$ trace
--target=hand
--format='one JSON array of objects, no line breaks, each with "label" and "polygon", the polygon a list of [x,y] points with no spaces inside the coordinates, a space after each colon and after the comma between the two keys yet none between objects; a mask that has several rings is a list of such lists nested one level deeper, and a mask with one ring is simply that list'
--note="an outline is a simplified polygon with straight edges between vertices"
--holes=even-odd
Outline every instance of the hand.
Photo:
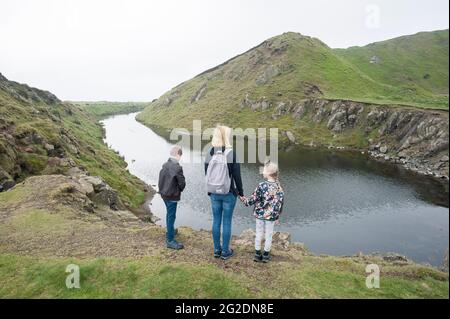
[{"label": "hand", "polygon": [[240,201],[243,203],[245,203],[247,200],[245,196],[239,196]]},{"label": "hand", "polygon": [[275,225],[279,226],[281,223],[279,219],[275,221]]}]

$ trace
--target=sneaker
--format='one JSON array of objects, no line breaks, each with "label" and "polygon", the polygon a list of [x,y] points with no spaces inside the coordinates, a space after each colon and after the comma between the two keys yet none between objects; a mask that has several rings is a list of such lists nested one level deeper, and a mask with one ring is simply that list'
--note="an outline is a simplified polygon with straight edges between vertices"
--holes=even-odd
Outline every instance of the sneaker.
[{"label": "sneaker", "polygon": [[226,260],[232,257],[233,255],[234,257],[234,250],[232,249],[230,249],[228,253],[226,253],[222,252],[221,257],[222,260]]},{"label": "sneaker", "polygon": [[175,250],[179,250],[184,248],[183,244],[180,243],[174,240],[173,241],[167,242],[167,248],[173,249]]},{"label": "sneaker", "polygon": [[262,256],[262,262],[267,263],[269,262],[271,258],[270,256],[270,252],[266,252],[266,250]]},{"label": "sneaker", "polygon": [[262,254],[260,250],[256,250],[255,253],[253,260],[256,262],[261,262],[262,260]]},{"label": "sneaker", "polygon": [[214,258],[220,258],[222,253],[222,251],[220,250],[215,250],[214,253]]}]

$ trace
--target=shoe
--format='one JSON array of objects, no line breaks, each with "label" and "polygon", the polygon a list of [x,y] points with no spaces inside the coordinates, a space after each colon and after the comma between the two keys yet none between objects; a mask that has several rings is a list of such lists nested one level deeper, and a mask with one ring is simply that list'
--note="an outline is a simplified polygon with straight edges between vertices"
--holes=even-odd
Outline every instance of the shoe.
[{"label": "shoe", "polygon": [[228,253],[226,253],[222,252],[221,257],[222,260],[226,260],[232,257],[233,255],[234,257],[234,250],[232,249],[230,249]]},{"label": "shoe", "polygon": [[222,253],[222,251],[220,250],[215,250],[214,253],[214,258],[220,258]]},{"label": "shoe", "polygon": [[266,250],[262,256],[262,261],[263,263],[267,263],[269,262],[271,258],[270,256],[270,252],[266,252]]},{"label": "shoe", "polygon": [[179,250],[184,248],[183,244],[180,243],[174,240],[173,241],[167,242],[167,248],[173,249],[175,250]]},{"label": "shoe", "polygon": [[255,253],[253,260],[256,262],[261,262],[262,260],[262,254],[260,250],[256,250]]}]

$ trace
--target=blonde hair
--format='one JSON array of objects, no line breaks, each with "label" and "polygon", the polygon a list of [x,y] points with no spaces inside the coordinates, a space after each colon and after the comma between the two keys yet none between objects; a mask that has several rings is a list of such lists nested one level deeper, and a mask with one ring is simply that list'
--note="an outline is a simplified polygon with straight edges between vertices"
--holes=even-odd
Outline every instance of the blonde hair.
[{"label": "blonde hair", "polygon": [[268,162],[264,165],[263,174],[274,178],[278,181],[279,171],[278,165],[272,162]]},{"label": "blonde hair", "polygon": [[230,148],[232,147],[231,140],[231,128],[230,128],[226,126],[217,126],[214,130],[211,144],[212,144],[213,147],[221,147]]},{"label": "blonde hair", "polygon": [[279,181],[279,169],[277,164],[269,161],[264,166],[263,171],[263,175],[265,175],[274,178],[278,187],[279,191],[283,191],[283,189]]}]

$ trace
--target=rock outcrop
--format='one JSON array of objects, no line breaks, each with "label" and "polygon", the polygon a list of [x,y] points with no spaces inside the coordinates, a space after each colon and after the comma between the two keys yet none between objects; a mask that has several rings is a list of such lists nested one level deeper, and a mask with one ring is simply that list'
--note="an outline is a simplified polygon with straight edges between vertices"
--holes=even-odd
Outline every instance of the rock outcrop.
[{"label": "rock outcrop", "polygon": [[126,208],[120,199],[117,192],[112,189],[101,177],[97,176],[90,176],[88,172],[82,170],[77,167],[73,167],[67,172],[69,176],[76,181],[79,186],[79,190],[83,193],[96,205],[103,205],[108,207],[114,210],[125,210]]},{"label": "rock outcrop", "polygon": [[[272,245],[277,249],[286,251],[290,249],[294,245],[296,249],[299,249],[306,255],[308,252],[304,245],[300,243],[291,243],[291,236],[289,233],[276,231],[273,235],[272,240]],[[243,231],[241,235],[236,238],[234,242],[235,244],[244,247],[254,247],[255,239],[255,231],[251,229],[247,229]]]},{"label": "rock outcrop", "polygon": [[[404,107],[387,106],[340,100],[310,99],[299,101],[290,100],[275,102],[264,99],[253,99],[247,94],[242,102],[242,106],[251,108],[255,112],[265,109],[263,103],[270,109],[274,104],[272,118],[277,119],[283,116],[291,116],[296,122],[301,120],[325,126],[334,136],[352,131],[358,131],[365,141],[365,145],[360,147],[372,157],[402,165],[406,168],[420,173],[448,179],[449,173],[449,115],[447,111],[441,111]],[[300,136],[295,136],[295,124],[291,131],[286,131],[285,134],[291,143],[298,143]]]},{"label": "rock outcrop", "polygon": [[207,91],[207,87],[206,83],[202,85],[191,98],[190,102],[193,103],[197,102],[198,101],[202,98],[203,98]]}]

